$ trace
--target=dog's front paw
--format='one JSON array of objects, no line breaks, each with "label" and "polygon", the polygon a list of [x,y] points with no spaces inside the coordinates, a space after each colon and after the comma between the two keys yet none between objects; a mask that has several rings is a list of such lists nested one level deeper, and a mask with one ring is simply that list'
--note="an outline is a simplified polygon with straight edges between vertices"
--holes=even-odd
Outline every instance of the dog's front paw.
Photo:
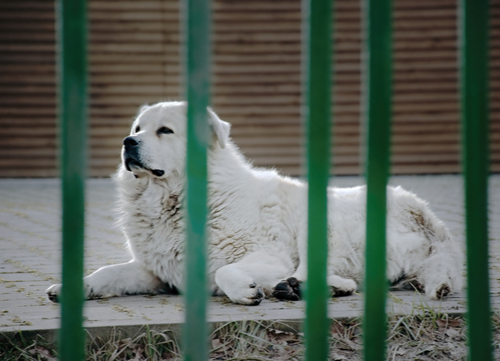
[{"label": "dog's front paw", "polygon": [[264,293],[261,287],[255,283],[250,284],[236,289],[231,290],[231,292],[225,294],[230,298],[232,302],[240,304],[249,305],[259,305],[264,298]]},{"label": "dog's front paw", "polygon": [[60,298],[60,294],[62,286],[62,284],[55,284],[51,286],[46,290],[46,293],[50,301],[54,302],[58,302]]},{"label": "dog's front paw", "polygon": [[273,296],[281,300],[288,300],[295,301],[300,300],[301,296],[300,287],[300,282],[295,277],[291,277],[282,281],[276,285],[273,292]]},{"label": "dog's front paw", "polygon": [[[62,284],[55,284],[51,286],[46,290],[46,293],[50,301],[55,302],[60,302]],[[103,297],[100,293],[96,293],[92,287],[86,283],[84,285],[84,298],[87,299],[98,299]]]}]

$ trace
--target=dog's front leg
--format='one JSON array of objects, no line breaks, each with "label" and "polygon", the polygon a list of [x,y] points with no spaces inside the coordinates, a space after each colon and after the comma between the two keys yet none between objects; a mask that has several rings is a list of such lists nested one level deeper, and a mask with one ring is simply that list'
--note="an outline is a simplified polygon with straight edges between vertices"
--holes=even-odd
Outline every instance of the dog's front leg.
[{"label": "dog's front leg", "polygon": [[238,262],[224,266],[217,270],[215,277],[216,284],[233,302],[242,304],[253,305],[258,305],[266,295],[271,295],[275,285],[284,277],[292,272],[293,268],[293,262],[287,254],[278,252],[278,250],[272,251],[268,250],[266,251],[256,251],[249,254]]},{"label": "dog's front leg", "polygon": [[[163,284],[160,279],[144,268],[136,261],[132,260],[131,262],[102,267],[90,275],[84,278],[84,295],[86,299],[93,299],[105,297],[119,296],[125,294],[156,293],[161,288]],[[55,284],[48,288],[46,292],[50,301],[57,302],[60,296],[62,284]]]},{"label": "dog's front leg", "polygon": [[243,269],[241,269],[240,265],[236,263],[237,264],[229,264],[218,269],[215,275],[215,281],[219,288],[235,303],[249,305],[258,305],[264,297],[264,293],[261,286],[255,282],[253,278]]}]

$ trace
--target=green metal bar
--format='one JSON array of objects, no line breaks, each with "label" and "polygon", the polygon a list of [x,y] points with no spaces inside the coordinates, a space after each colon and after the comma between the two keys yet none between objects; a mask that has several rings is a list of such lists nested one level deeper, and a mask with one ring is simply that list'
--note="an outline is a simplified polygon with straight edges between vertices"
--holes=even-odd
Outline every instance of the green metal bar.
[{"label": "green metal bar", "polygon": [[86,51],[87,41],[86,0],[57,0],[57,25],[59,50],[58,65],[59,86],[60,152],[62,188],[62,264],[61,321],[59,340],[59,360],[77,361],[84,359],[85,337],[83,327],[83,285],[84,219],[84,184],[86,176],[87,100],[87,58]]},{"label": "green metal bar", "polygon": [[493,359],[489,282],[488,251],[488,219],[487,208],[489,163],[488,110],[488,54],[489,8],[489,0],[461,0],[460,4],[461,68],[461,107],[463,154],[463,168],[465,181],[466,231],[468,280],[467,284],[468,308],[469,358],[474,361],[487,361]]},{"label": "green metal bar", "polygon": [[391,0],[365,0],[366,40],[365,57],[366,65],[365,85],[367,128],[367,155],[366,164],[367,198],[366,243],[366,273],[364,285],[365,295],[364,334],[364,360],[385,360],[386,320],[385,306],[387,289],[386,272],[386,193],[390,164],[391,83],[392,71],[391,56],[392,26],[392,7]]},{"label": "green metal bar", "polygon": [[330,167],[330,128],[331,106],[330,102],[331,92],[331,34],[332,12],[331,1],[317,0],[308,0],[305,4],[305,26],[307,43],[306,116],[308,127],[308,238],[308,271],[306,290],[306,318],[305,322],[306,344],[306,360],[328,360],[328,333],[329,321],[327,315],[327,304],[329,295],[326,280],[328,246],[327,241],[327,190]]},{"label": "green metal bar", "polygon": [[186,58],[187,62],[186,77],[188,106],[187,111],[188,124],[187,141],[187,182],[186,195],[187,217],[186,230],[187,234],[186,255],[186,280],[184,337],[183,341],[184,357],[185,361],[200,361],[208,359],[208,327],[206,322],[208,290],[206,279],[206,261],[207,247],[206,242],[207,198],[207,147],[209,130],[207,119],[207,107],[209,103],[211,45],[210,41],[211,25],[211,9],[209,0],[187,0],[185,4],[185,10]]}]

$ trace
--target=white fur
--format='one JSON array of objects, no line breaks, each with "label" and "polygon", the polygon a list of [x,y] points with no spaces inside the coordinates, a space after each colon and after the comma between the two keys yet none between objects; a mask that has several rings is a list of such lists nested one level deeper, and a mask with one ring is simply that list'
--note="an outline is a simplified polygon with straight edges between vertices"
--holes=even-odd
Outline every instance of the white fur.
[{"label": "white fur", "polygon": [[[307,184],[278,174],[274,171],[254,168],[244,158],[229,137],[230,126],[209,109],[208,118],[215,137],[211,143],[208,155],[209,169],[209,256],[208,269],[210,288],[214,294],[225,294],[235,303],[258,304],[264,296],[272,293],[275,285],[282,280],[292,276],[301,281],[306,280]],[[92,298],[133,293],[156,292],[165,284],[184,290],[184,200],[186,137],[185,102],[166,102],[142,108],[132,127],[131,136],[140,142],[140,159],[143,166],[132,166],[129,172],[122,163],[115,177],[120,196],[121,224],[133,258],[131,262],[102,268],[85,278],[87,297]],[[453,240],[444,224],[433,214],[424,201],[399,187],[388,187],[387,239],[388,279],[393,282],[404,276],[406,280],[415,280],[424,286],[428,297],[439,298],[443,286],[453,292],[461,287],[462,252],[458,244]],[[363,278],[365,238],[365,187],[345,188],[328,188],[328,220],[329,230],[328,283],[335,292],[348,293],[355,291]],[[59,293],[60,285],[54,285],[46,291],[53,300]],[[156,134],[159,127],[169,127],[173,134]],[[160,176],[152,173],[156,168],[165,172]]]}]

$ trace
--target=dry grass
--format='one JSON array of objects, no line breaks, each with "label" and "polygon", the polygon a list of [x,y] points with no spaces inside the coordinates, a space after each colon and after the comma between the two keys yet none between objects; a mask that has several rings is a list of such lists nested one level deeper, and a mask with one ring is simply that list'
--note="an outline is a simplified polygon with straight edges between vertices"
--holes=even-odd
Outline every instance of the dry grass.
[{"label": "dry grass", "polygon": [[[465,360],[467,355],[466,326],[463,317],[427,312],[423,314],[408,316],[392,316],[388,322],[387,360]],[[210,360],[254,360],[259,361],[282,360],[302,360],[304,355],[303,334],[297,330],[278,322],[243,321],[223,324],[215,328],[210,336]],[[134,337],[123,338],[120,332],[115,330],[106,339],[89,337],[86,360],[104,360],[109,361],[120,360],[165,360],[174,361],[182,359],[180,348],[171,333],[154,331],[146,327],[143,331]],[[361,321],[354,319],[342,321],[332,320],[330,332],[330,360],[362,360],[362,338]],[[49,344],[39,337],[29,341],[23,339],[22,335],[17,335],[15,339],[0,344],[0,360],[57,360],[57,355],[54,345]],[[495,359],[500,359],[500,317],[496,313],[493,317],[495,352]]]}]

